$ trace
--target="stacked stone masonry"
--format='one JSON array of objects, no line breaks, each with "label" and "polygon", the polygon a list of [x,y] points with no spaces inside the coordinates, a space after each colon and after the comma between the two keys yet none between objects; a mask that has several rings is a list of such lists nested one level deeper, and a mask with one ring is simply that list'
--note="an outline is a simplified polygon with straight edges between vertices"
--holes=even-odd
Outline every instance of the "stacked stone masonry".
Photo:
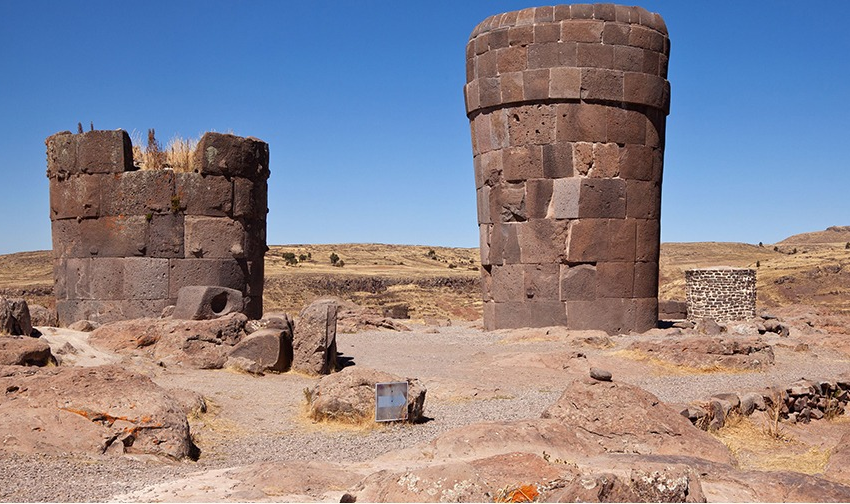
[{"label": "stacked stone masonry", "polygon": [[581,4],[531,8],[492,16],[474,28],[466,49],[467,81],[464,91],[471,128],[480,233],[485,328],[491,329],[558,325],[578,329],[601,329],[610,333],[644,331],[657,325],[659,226],[665,126],[671,88],[666,80],[669,46],[666,26],[660,16],[641,8],[606,4]]},{"label": "stacked stone masonry", "polygon": [[94,131],[77,134],[61,132],[46,139],[53,243],[55,294],[60,324],[66,325],[82,318],[102,322],[143,317],[158,317],[166,306],[175,304],[180,287],[194,285],[217,285],[241,291],[245,299],[244,313],[253,318],[261,317],[267,205],[268,145],[258,139],[206,132],[193,154],[191,173],[170,170],[141,170],[133,165],[131,140],[125,131]]},{"label": "stacked stone masonry", "polygon": [[756,295],[756,270],[752,269],[718,267],[720,268],[694,269],[685,271],[688,320],[696,320],[706,318],[710,318],[720,322],[725,322],[750,319],[755,317]]}]

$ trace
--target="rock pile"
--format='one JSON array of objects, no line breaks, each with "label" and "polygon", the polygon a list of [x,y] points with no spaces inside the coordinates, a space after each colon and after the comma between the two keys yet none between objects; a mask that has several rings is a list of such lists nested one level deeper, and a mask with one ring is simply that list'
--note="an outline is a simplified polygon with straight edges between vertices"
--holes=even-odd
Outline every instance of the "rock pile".
[{"label": "rock pile", "polygon": [[844,376],[835,380],[812,380],[802,379],[784,387],[772,387],[763,392],[727,393],[716,394],[709,399],[692,403],[681,410],[681,414],[687,418],[695,425],[705,430],[716,430],[723,427],[729,415],[734,413],[749,416],[755,411],[768,411],[771,417],[794,423],[800,422],[805,423],[815,420],[843,415],[850,398],[850,376]]}]

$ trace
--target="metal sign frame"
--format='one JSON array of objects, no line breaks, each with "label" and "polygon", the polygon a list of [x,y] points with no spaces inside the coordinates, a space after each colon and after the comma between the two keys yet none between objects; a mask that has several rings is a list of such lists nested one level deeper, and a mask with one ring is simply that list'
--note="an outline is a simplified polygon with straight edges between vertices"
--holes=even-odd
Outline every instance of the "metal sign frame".
[{"label": "metal sign frame", "polygon": [[375,388],[375,422],[404,421],[408,419],[408,381],[394,382],[376,383]]}]

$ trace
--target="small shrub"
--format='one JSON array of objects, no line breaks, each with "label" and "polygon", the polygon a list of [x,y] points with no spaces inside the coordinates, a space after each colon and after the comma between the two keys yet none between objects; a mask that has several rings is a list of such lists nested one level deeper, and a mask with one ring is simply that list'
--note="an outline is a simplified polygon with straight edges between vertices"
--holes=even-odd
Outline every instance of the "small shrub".
[{"label": "small shrub", "polygon": [[777,252],[779,251],[779,247],[778,246],[774,246],[773,249],[776,253]]},{"label": "small shrub", "polygon": [[181,211],[182,208],[181,203],[180,196],[176,195],[171,197],[171,211],[175,214]]},{"label": "small shrub", "polygon": [[760,262],[758,259],[756,263],[756,268],[760,268]]},{"label": "small shrub", "polygon": [[845,246],[845,250],[846,250],[850,249],[850,242],[847,242]]},{"label": "small shrub", "polygon": [[759,247],[763,247],[763,245],[764,247],[763,242],[760,241],[758,244]]},{"label": "small shrub", "polygon": [[342,268],[345,264],[343,260],[340,259],[337,263],[334,264],[334,266]]},{"label": "small shrub", "polygon": [[148,212],[145,214],[145,218],[147,222],[151,222],[152,220],[153,214],[152,212]]},{"label": "small shrub", "polygon": [[296,265],[298,262],[298,260],[293,252],[286,252],[282,254],[282,257],[285,261],[286,265]]},{"label": "small shrub", "polygon": [[332,252],[329,257],[331,264],[335,266],[340,260],[339,256],[336,253]]},{"label": "small shrub", "polygon": [[304,254],[299,254],[298,259],[299,262],[304,262],[308,260],[308,256]]},{"label": "small shrub", "polygon": [[155,130],[152,128],[148,130],[147,146],[145,153],[145,160],[146,168],[152,170],[159,170],[163,168],[165,164],[166,157],[165,153],[161,150],[159,142],[155,139]]},{"label": "small shrub", "polygon": [[457,268],[457,265],[453,263],[450,263],[448,266],[449,269],[453,269]]},{"label": "small shrub", "polygon": [[426,253],[426,256],[433,260],[437,260],[437,256],[436,252],[432,249],[428,249],[430,250]]}]

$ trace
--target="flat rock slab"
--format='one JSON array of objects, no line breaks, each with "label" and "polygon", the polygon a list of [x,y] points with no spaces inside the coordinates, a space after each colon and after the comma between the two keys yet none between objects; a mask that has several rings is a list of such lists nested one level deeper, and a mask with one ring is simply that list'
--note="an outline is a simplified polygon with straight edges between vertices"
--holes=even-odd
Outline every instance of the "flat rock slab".
[{"label": "flat rock slab", "polygon": [[695,335],[666,338],[662,340],[637,341],[628,346],[628,350],[639,351],[647,356],[678,365],[701,369],[719,368],[740,369],[753,369],[758,370],[773,365],[775,360],[773,347],[761,338],[745,336],[707,336]]},{"label": "flat rock slab", "polygon": [[191,439],[187,419],[176,399],[146,377],[115,366],[80,368],[68,367],[35,368],[14,366],[0,367],[0,390],[5,391],[0,407],[0,439],[4,440],[3,449],[26,453],[84,453],[89,455],[130,453],[159,455],[180,459],[194,454],[196,449]]},{"label": "flat rock slab", "polygon": [[45,366],[54,361],[49,344],[44,340],[40,338],[33,338],[29,336],[0,336],[0,365],[39,366]]}]

